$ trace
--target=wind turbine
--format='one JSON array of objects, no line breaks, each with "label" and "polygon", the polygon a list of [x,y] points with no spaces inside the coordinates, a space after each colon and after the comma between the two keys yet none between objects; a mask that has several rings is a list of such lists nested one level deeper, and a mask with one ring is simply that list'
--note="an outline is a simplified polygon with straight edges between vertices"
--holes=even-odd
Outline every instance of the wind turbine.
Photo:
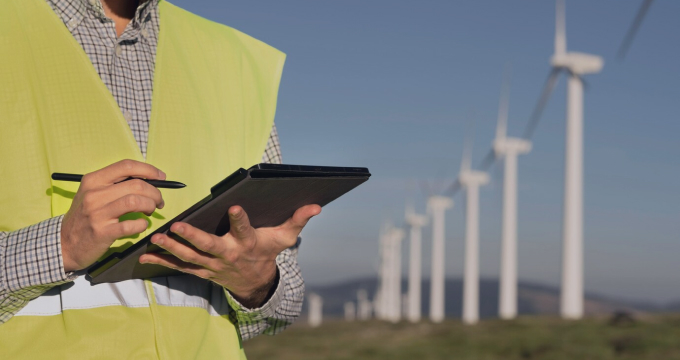
[{"label": "wind turbine", "polygon": [[357,291],[357,319],[364,321],[369,319],[371,315],[371,303],[368,299],[368,293],[365,289],[361,289]]},{"label": "wind turbine", "polygon": [[317,327],[321,325],[322,321],[322,312],[323,300],[321,296],[315,293],[308,294],[309,313],[308,318],[309,325],[312,327]]},{"label": "wind turbine", "polygon": [[421,268],[421,251],[422,247],[421,240],[421,228],[427,224],[427,217],[425,216],[416,214],[412,206],[407,206],[406,213],[406,223],[410,226],[409,277],[407,311],[407,317],[410,322],[418,322],[421,318],[421,285],[422,281]]},{"label": "wind turbine", "polygon": [[565,13],[563,0],[557,0],[557,13],[555,47],[555,53],[550,61],[554,69],[565,69],[569,74],[568,83],[565,171],[564,217],[563,224],[563,264],[561,302],[561,315],[565,318],[580,319],[583,315],[583,157],[583,83],[581,76],[586,74],[599,72],[603,66],[603,60],[600,56],[566,51]]},{"label": "wind turbine", "polygon": [[465,260],[463,298],[463,322],[467,324],[474,324],[478,322],[479,318],[479,187],[489,182],[489,176],[484,172],[472,170],[470,167],[472,147],[470,143],[465,146],[458,182],[466,191],[466,199]]},{"label": "wind turbine", "polygon": [[550,97],[560,73],[564,71],[568,73],[566,129],[565,179],[563,233],[562,285],[560,303],[560,311],[563,318],[578,319],[583,316],[583,155],[583,75],[597,73],[603,68],[603,60],[600,56],[566,51],[565,13],[563,0],[557,0],[556,12],[555,52],[550,61],[552,69],[524,134],[525,139],[530,139],[540,119],[541,114]]},{"label": "wind turbine", "polygon": [[386,320],[388,318],[389,310],[389,302],[390,288],[392,283],[390,279],[391,259],[391,243],[389,237],[389,232],[392,226],[388,222],[384,222],[380,230],[379,241],[380,255],[379,280],[379,285],[375,301],[376,317],[382,320]]},{"label": "wind turbine", "polygon": [[405,235],[403,230],[398,228],[392,228],[389,234],[389,239],[391,243],[390,277],[391,285],[390,287],[389,304],[390,313],[389,320],[395,323],[400,321],[402,313],[401,300],[402,296],[401,289],[401,243]]},{"label": "wind turbine", "polygon": [[430,320],[435,323],[439,323],[443,321],[445,316],[444,296],[445,278],[444,246],[445,234],[445,211],[453,206],[453,202],[451,198],[443,196],[432,196],[428,198],[427,206],[427,210],[432,219],[432,261],[430,307]]},{"label": "wind turbine", "polygon": [[381,263],[380,270],[380,286],[378,294],[378,303],[381,305],[377,308],[379,317],[383,320],[386,320],[397,323],[401,318],[401,242],[404,236],[404,231],[394,227],[389,223],[383,226],[380,238]]},{"label": "wind turbine", "polygon": [[499,314],[502,319],[514,319],[517,314],[517,176],[517,156],[528,153],[531,149],[531,141],[519,138],[507,137],[507,123],[509,100],[509,82],[507,72],[506,74],[500,100],[496,137],[493,143],[493,155],[495,159],[504,159],[503,190],[502,232],[501,265],[499,291]]},{"label": "wind turbine", "polygon": [[355,320],[357,317],[356,307],[354,302],[350,301],[349,302],[345,302],[344,306],[344,310],[345,320],[350,322]]}]

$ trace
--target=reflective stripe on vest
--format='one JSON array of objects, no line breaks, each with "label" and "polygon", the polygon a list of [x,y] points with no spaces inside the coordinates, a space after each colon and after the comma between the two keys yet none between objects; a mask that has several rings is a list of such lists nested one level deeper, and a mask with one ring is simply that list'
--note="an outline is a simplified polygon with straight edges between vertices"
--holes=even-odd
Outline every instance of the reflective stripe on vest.
[{"label": "reflective stripe on vest", "polygon": [[[51,172],[88,173],[125,158],[144,161],[128,126],[115,101],[78,43],[44,0],[0,0],[0,85],[0,231],[12,231],[67,212],[79,184],[50,180]],[[162,190],[166,206],[148,218],[152,226],[144,234],[116,241],[112,247],[119,249],[133,243],[206,195],[210,187],[239,167],[247,167],[258,162],[262,156],[274,118],[278,88],[285,55],[270,46],[230,28],[205,20],[161,0],[159,5],[160,29],[156,60],[147,156],[146,161],[166,172],[168,178],[186,183],[188,188],[177,191]],[[227,303],[222,287],[188,275],[92,286],[82,278],[53,289],[33,300],[14,317],[0,327],[0,353],[3,358],[119,358],[207,359],[244,357],[235,325],[229,320]]]}]

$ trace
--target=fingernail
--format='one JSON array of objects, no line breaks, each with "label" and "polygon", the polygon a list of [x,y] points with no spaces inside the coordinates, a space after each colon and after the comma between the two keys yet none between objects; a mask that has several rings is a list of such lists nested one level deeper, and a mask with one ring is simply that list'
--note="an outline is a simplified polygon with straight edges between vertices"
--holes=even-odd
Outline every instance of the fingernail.
[{"label": "fingernail", "polygon": [[162,172],[159,168],[158,173],[160,180],[164,180],[166,179],[166,175],[163,171]]},{"label": "fingernail", "polygon": [[152,237],[151,241],[152,243],[157,245],[161,245],[163,244],[163,240],[162,236],[154,236],[156,237]]},{"label": "fingernail", "polygon": [[160,205],[159,204],[158,209],[163,209],[164,205],[165,207],[165,203],[163,200]]},{"label": "fingernail", "polygon": [[142,264],[146,264],[147,262],[145,258],[141,257],[140,256],[139,263]]},{"label": "fingernail", "polygon": [[175,231],[178,234],[182,234],[184,230],[185,229],[181,226],[178,226]]}]

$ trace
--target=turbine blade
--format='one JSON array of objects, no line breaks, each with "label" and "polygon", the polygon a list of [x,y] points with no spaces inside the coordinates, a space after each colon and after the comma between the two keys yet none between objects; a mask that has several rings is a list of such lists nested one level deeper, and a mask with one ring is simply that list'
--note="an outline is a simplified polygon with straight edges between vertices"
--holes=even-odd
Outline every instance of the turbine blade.
[{"label": "turbine blade", "polygon": [[534,109],[530,119],[525,130],[523,137],[528,140],[530,140],[538,124],[543,111],[557,82],[559,74],[561,70],[554,67],[549,74],[536,107]]},{"label": "turbine blade", "polygon": [[420,188],[422,193],[426,195],[428,198],[432,196],[433,194],[432,188],[431,187],[428,181],[424,180],[423,180],[418,184],[420,184]]},{"label": "turbine blade", "polygon": [[408,219],[414,215],[415,215],[415,209],[414,202],[412,198],[410,198],[406,201],[405,208],[405,217],[408,222]]},{"label": "turbine blade", "polygon": [[500,183],[502,184],[505,162],[503,161],[504,162],[499,162],[498,166],[494,167],[492,178],[495,184],[499,184]]},{"label": "turbine blade", "polygon": [[496,138],[497,140],[506,138],[507,132],[507,123],[509,103],[510,77],[511,77],[510,70],[510,66],[506,65],[504,72],[503,81],[499,103],[499,109],[497,125],[496,132]]},{"label": "turbine blade", "polygon": [[646,14],[653,1],[654,0],[644,0],[642,4],[621,45],[619,49],[618,54],[619,59],[623,60],[624,59],[631,44],[638,31],[640,26],[643,21]]},{"label": "turbine blade", "polygon": [[411,212],[415,213],[415,200],[417,196],[417,188],[416,181],[412,179],[407,182],[407,199],[405,204],[406,206],[406,214],[407,218],[409,216],[409,212]]},{"label": "turbine blade", "polygon": [[470,122],[468,126],[468,130],[465,135],[464,143],[463,156],[461,163],[460,173],[467,171],[471,169],[471,159],[473,146],[474,136],[474,115],[473,115]]},{"label": "turbine blade", "polygon": [[460,173],[470,170],[471,166],[470,161],[470,157],[468,149],[468,145],[467,147],[466,145],[463,154],[463,160],[462,158]]},{"label": "turbine blade", "polygon": [[560,55],[566,53],[566,35],[565,12],[565,5],[563,0],[556,0],[556,15],[555,44],[554,42],[555,50],[555,55]]},{"label": "turbine blade", "polygon": [[494,163],[496,159],[496,155],[494,150],[492,149],[491,149],[484,158],[481,163],[479,167],[479,170],[485,172]]},{"label": "turbine blade", "polygon": [[440,194],[445,189],[446,185],[446,180],[445,180],[441,177],[439,177],[435,183],[434,189],[434,193],[436,194]]},{"label": "turbine blade", "polygon": [[448,197],[452,197],[460,190],[461,186],[460,180],[456,179],[443,194],[444,196]]},{"label": "turbine blade", "polygon": [[430,192],[430,196],[435,194],[439,194],[445,189],[447,181],[445,180],[449,169],[448,167],[440,167],[440,168],[436,175],[432,181],[428,181]]}]

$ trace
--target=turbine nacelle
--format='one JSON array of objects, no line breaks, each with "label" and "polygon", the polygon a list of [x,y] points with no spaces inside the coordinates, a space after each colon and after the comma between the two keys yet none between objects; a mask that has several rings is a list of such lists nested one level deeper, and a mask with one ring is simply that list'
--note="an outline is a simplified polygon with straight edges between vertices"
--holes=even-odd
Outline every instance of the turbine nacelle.
[{"label": "turbine nacelle", "polygon": [[432,214],[437,211],[442,211],[451,208],[454,204],[452,199],[447,197],[441,196],[433,196],[428,199],[427,205],[428,213]]},{"label": "turbine nacelle", "polygon": [[394,243],[398,244],[404,239],[405,235],[405,231],[399,228],[392,228],[388,234],[390,240]]},{"label": "turbine nacelle", "polygon": [[528,153],[531,150],[532,146],[531,142],[527,140],[519,138],[502,138],[496,139],[493,143],[493,149],[496,157],[499,158],[509,154],[514,154],[519,155]]},{"label": "turbine nacelle", "polygon": [[472,170],[468,170],[460,173],[459,178],[460,183],[465,187],[474,186],[479,186],[487,184],[489,181],[489,177],[487,173],[479,171]]},{"label": "turbine nacelle", "polygon": [[405,218],[407,224],[412,227],[416,227],[419,228],[424,226],[428,224],[428,219],[427,217],[423,215],[419,215],[412,213],[411,214],[407,214],[406,219]]},{"label": "turbine nacelle", "polygon": [[585,53],[573,52],[568,52],[566,53],[556,53],[550,60],[552,67],[559,69],[566,69],[571,73],[577,75],[581,75],[600,72],[604,65],[604,61],[602,57]]}]

